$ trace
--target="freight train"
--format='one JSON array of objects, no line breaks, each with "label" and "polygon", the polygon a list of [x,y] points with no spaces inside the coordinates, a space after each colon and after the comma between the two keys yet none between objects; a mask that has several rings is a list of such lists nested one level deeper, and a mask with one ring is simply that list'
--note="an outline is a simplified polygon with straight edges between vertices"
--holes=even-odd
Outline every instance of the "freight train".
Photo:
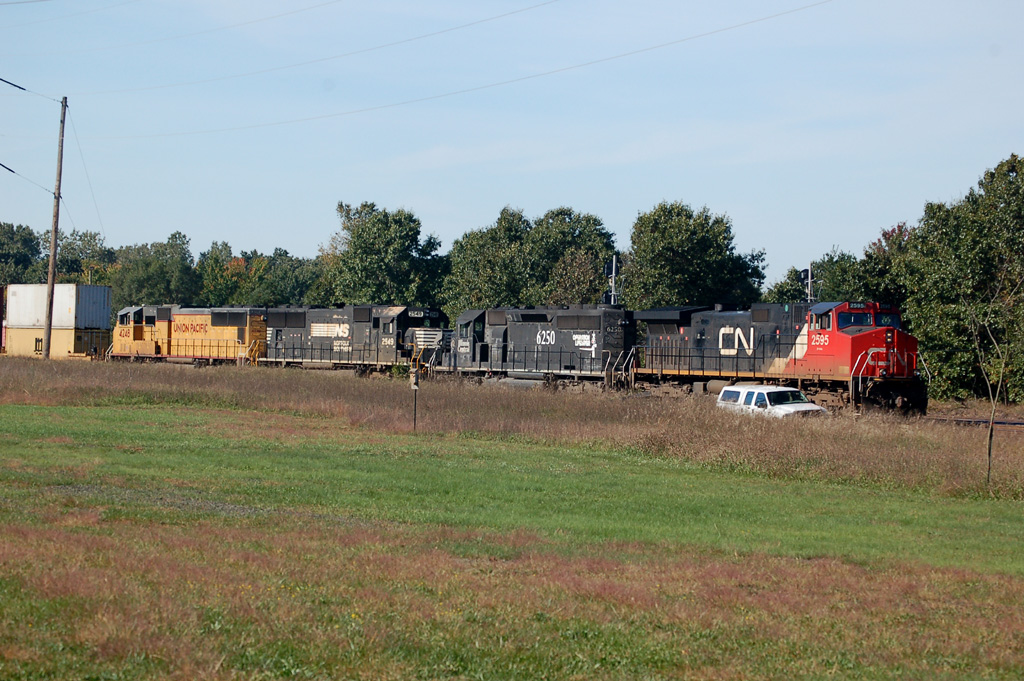
[{"label": "freight train", "polygon": [[120,310],[109,357],[115,360],[159,360],[207,364],[229,362],[258,365],[345,369],[366,373],[407,366],[417,373],[483,378],[537,379],[556,386],[595,386],[633,390],[699,392],[729,383],[758,382],[797,386],[823,406],[885,409],[925,414],[928,388],[920,373],[917,340],[903,329],[898,309],[872,302],[832,302],[828,303],[755,304],[745,311],[693,306],[630,311],[614,304],[468,310],[461,314],[450,331],[445,313],[432,308],[380,305],[349,305],[337,308],[189,308],[174,306],[139,306]]}]

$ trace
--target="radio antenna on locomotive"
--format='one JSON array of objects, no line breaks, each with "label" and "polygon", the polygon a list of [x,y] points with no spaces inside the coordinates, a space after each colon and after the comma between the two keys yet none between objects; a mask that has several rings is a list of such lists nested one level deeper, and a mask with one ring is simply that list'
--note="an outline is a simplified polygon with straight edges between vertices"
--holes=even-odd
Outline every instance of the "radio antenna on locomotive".
[{"label": "radio antenna on locomotive", "polygon": [[605,301],[613,305],[618,305],[618,294],[616,286],[616,281],[618,277],[618,269],[617,254],[614,254],[611,263],[606,263],[604,271],[605,276],[609,278],[610,286],[610,293],[605,293]]}]

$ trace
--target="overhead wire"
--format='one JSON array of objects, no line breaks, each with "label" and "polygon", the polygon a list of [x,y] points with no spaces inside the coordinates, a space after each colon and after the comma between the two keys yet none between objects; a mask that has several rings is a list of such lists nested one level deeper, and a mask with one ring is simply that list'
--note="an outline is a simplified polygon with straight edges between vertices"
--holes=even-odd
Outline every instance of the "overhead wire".
[{"label": "overhead wire", "polygon": [[23,175],[10,167],[0,162],[0,167],[27,182],[41,189],[52,196],[54,195],[54,191],[46,188],[46,187]]},{"label": "overhead wire", "polygon": [[75,96],[85,96],[117,94],[156,90],[217,82],[286,70],[345,58],[368,53],[415,42],[480,25],[556,3],[562,0],[546,0],[546,1],[511,11],[428,33],[330,56],[279,66],[235,74],[197,80],[142,87],[78,93],[71,93]]},{"label": "overhead wire", "polygon": [[0,78],[0,82],[4,83],[25,93],[34,95],[54,102],[60,105],[60,101],[55,99],[52,97],[34,91],[17,84],[5,79]]},{"label": "overhead wire", "polygon": [[60,197],[60,202],[64,209],[64,215],[71,223],[73,231],[77,231],[77,226],[70,212],[70,210],[63,196]]},{"label": "overhead wire", "polygon": [[79,153],[83,169],[85,175],[96,213],[101,235],[105,238],[105,231],[102,218],[100,212],[98,203],[85,160],[83,151],[80,143],[80,139],[77,133],[73,118],[69,113],[68,119],[71,125],[72,134],[75,140]]},{"label": "overhead wire", "polygon": [[[102,220],[89,174],[73,119],[70,115],[68,117],[80,156],[87,181],[93,200],[101,230],[101,234],[105,237]],[[56,196],[55,190],[51,190],[16,171],[7,165],[0,163],[0,168],[4,169],[25,181],[39,188],[51,196]],[[4,83],[24,92],[36,95],[52,101],[56,101],[49,97],[40,94],[5,79],[0,78],[0,82]],[[60,202],[65,208],[66,214],[74,229],[78,229],[62,195],[57,197]]]},{"label": "overhead wire", "polygon": [[355,115],[433,101],[534,80],[635,56],[674,46],[769,21],[831,3],[836,0],[820,0],[816,2],[716,29],[653,45],[609,56],[554,69],[509,79],[411,99],[326,114],[269,122],[227,127],[165,133],[154,133],[142,135],[104,136],[103,139],[149,139],[221,133],[282,126]]}]

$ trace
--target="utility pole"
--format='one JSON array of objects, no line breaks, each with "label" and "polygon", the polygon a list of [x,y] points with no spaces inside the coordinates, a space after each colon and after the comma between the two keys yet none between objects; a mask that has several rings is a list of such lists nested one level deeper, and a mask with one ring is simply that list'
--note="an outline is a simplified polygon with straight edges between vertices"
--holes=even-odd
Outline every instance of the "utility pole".
[{"label": "utility pole", "polygon": [[47,290],[46,317],[43,342],[43,359],[50,359],[51,336],[56,268],[59,211],[61,192],[62,162],[65,121],[67,105],[67,97],[62,97],[56,179],[49,260]]}]

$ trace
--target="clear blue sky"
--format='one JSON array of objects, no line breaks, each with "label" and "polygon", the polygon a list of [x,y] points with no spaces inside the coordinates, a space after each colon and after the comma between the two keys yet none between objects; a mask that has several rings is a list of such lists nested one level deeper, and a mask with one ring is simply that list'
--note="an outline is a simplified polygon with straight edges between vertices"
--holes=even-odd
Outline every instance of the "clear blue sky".
[{"label": "clear blue sky", "polygon": [[0,77],[33,91],[29,94],[0,83],[0,162],[19,174],[0,171],[0,220],[43,230],[51,225],[60,96],[68,96],[70,111],[64,158],[62,228],[100,231],[110,246],[165,240],[176,229],[188,235],[196,257],[214,241],[229,241],[235,252],[284,248],[295,255],[313,256],[338,228],[337,201],[411,209],[447,248],[466,231],[490,225],[507,204],[533,217],[562,205],[599,216],[626,250],[634,218],[663,200],[680,201],[731,217],[739,250],[765,249],[770,282],[836,246],[859,255],[881,230],[901,221],[917,222],[927,201],[956,201],[1001,159],[1024,151],[1024,1],[878,0],[692,2],[687,0],[494,0],[486,2],[383,0],[0,0]]}]

